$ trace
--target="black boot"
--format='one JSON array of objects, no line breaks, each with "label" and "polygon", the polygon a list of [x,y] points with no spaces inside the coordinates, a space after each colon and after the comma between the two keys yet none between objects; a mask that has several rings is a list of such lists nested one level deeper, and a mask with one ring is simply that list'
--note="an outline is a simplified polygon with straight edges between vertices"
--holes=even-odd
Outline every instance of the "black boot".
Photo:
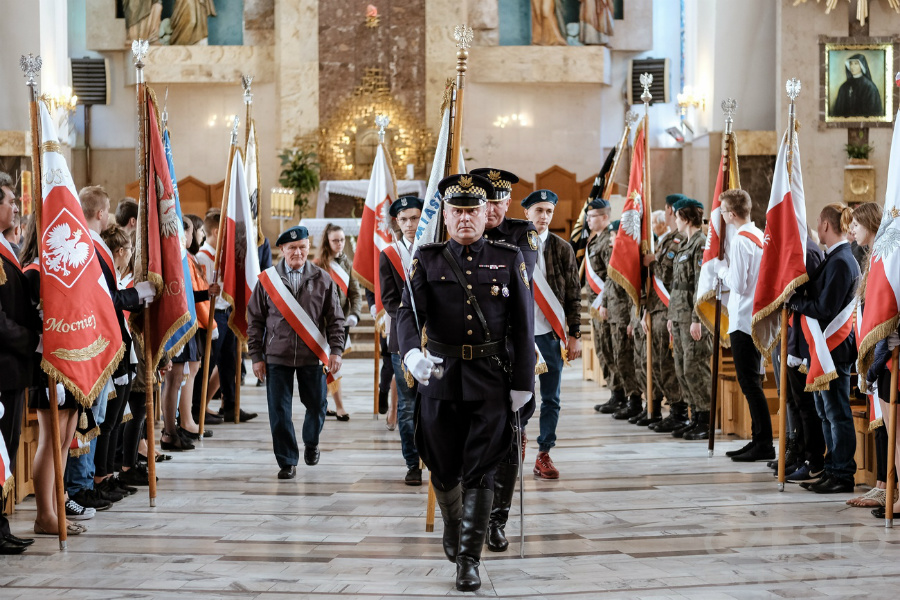
[{"label": "black boot", "polygon": [[389,404],[388,396],[389,392],[387,391],[379,391],[378,404],[378,408],[379,414],[385,414],[388,412]]},{"label": "black boot", "polygon": [[682,437],[686,440],[707,440],[709,437],[709,425],[710,411],[698,411],[697,416],[697,423],[692,429],[684,433]]},{"label": "black boot", "polygon": [[699,411],[691,409],[691,415],[690,420],[685,422],[681,425],[675,428],[672,432],[672,436],[678,438],[682,438],[684,433],[693,429],[696,425]]},{"label": "black boot", "polygon": [[515,486],[518,473],[518,464],[500,463],[497,468],[494,477],[494,492],[493,503],[490,515],[489,528],[487,543],[489,551],[500,552],[507,550],[508,544],[504,530],[508,519],[510,508],[515,491]]},{"label": "black boot", "polygon": [[635,421],[635,425],[642,427],[648,427],[662,421],[661,410],[662,398],[658,398],[651,401],[652,412],[652,416],[645,414],[644,417]]},{"label": "black boot", "polygon": [[445,554],[450,562],[456,562],[457,551],[459,546],[460,526],[462,515],[462,484],[458,485],[449,491],[443,491],[434,486],[436,499],[441,511],[444,527],[442,544]]},{"label": "black boot", "polygon": [[688,421],[687,412],[687,405],[682,402],[670,406],[670,415],[655,425],[654,431],[661,433],[671,433],[676,429],[684,425]]},{"label": "black boot", "polygon": [[640,413],[642,409],[642,402],[639,394],[630,395],[625,405],[620,409],[614,413],[613,418],[617,420],[626,420]]},{"label": "black boot", "polygon": [[609,401],[601,405],[595,406],[595,410],[603,414],[610,414],[614,413],[620,409],[625,405],[626,401],[624,390],[614,390]]},{"label": "black boot", "polygon": [[633,425],[642,419],[647,419],[647,410],[648,409],[644,408],[637,414],[632,417],[628,417],[628,422]]},{"label": "black boot", "polygon": [[456,587],[458,591],[475,591],[479,589],[481,584],[478,568],[489,522],[494,490],[488,489],[468,489],[464,495],[462,517],[460,528],[458,553],[456,559],[457,568]]}]

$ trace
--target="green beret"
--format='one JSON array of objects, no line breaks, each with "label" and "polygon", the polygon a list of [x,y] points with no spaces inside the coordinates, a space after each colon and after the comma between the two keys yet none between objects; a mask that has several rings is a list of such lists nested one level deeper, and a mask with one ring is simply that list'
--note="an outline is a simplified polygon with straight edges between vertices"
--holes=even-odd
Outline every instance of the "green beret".
[{"label": "green beret", "polygon": [[688,199],[685,195],[678,193],[674,193],[676,194],[671,194],[666,196],[666,203],[670,206],[674,206],[678,201],[684,199]]},{"label": "green beret", "polygon": [[673,210],[676,212],[684,208],[694,207],[700,209],[702,213],[704,209],[703,204],[696,200],[689,198],[685,197],[676,202],[673,206]]},{"label": "green beret", "polygon": [[620,220],[616,220],[611,222],[609,226],[611,231],[617,232],[619,230],[620,226]]}]

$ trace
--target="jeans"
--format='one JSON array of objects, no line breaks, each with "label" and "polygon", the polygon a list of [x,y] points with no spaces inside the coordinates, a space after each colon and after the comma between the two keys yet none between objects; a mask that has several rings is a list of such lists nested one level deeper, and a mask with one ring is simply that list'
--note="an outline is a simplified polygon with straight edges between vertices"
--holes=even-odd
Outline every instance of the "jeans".
[{"label": "jeans", "polygon": [[537,439],[540,452],[547,452],[554,447],[557,438],[556,431],[559,418],[562,371],[564,363],[561,353],[560,340],[553,332],[535,336],[535,342],[547,365],[547,372],[539,375],[539,384],[541,400],[540,421],[540,434]]},{"label": "jeans", "polygon": [[829,389],[815,394],[816,410],[822,422],[822,429],[828,453],[825,457],[825,472],[836,478],[853,481],[857,470],[855,461],[856,437],[849,400],[851,363],[834,363],[838,377],[829,383]]},{"label": "jeans", "polygon": [[742,331],[733,331],[730,336],[735,368],[738,381],[747,402],[751,418],[751,424],[752,438],[756,443],[768,446],[772,444],[772,426],[767,401],[763,390],[759,369],[761,362],[761,355],[755,346],[750,335]]},{"label": "jeans", "polygon": [[279,467],[283,468],[297,465],[299,458],[299,451],[292,419],[293,378],[296,374],[300,399],[306,410],[302,431],[302,439],[305,446],[318,446],[320,434],[324,425],[327,407],[326,392],[326,378],[321,365],[293,367],[271,364],[266,364],[267,396],[270,427],[273,439],[273,448]]},{"label": "jeans", "polygon": [[401,450],[408,469],[419,468],[419,457],[415,442],[415,425],[414,420],[415,392],[408,387],[402,369],[402,360],[399,354],[390,354],[396,382],[398,395],[398,408],[397,417],[401,443]]},{"label": "jeans", "polygon": [[96,450],[97,438],[90,441],[90,451],[76,458],[69,457],[67,461],[64,476],[64,482],[68,493],[70,497],[82,490],[91,490],[94,486],[94,477],[95,473],[94,462],[94,458]]}]

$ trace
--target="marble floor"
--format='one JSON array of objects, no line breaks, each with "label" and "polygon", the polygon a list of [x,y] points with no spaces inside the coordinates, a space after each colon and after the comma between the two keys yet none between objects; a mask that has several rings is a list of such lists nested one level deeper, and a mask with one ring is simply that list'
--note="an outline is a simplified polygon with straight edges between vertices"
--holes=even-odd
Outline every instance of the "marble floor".
[{"label": "marble floor", "polygon": [[[257,420],[241,425],[219,425],[201,447],[160,465],[157,506],[150,509],[145,488],[87,522],[89,532],[70,539],[68,552],[58,552],[56,539],[42,536],[25,555],[0,557],[0,599],[64,598],[68,600],[120,598],[239,599],[335,598],[358,599],[427,598],[462,595],[453,588],[454,566],[444,559],[440,544],[440,517],[434,533],[425,533],[426,487],[406,487],[398,434],[371,415],[372,362],[363,359],[345,361],[344,386],[350,422],[326,421],[318,467],[299,466],[296,480],[278,481],[266,416],[264,390],[247,384],[242,391],[242,405],[261,414]],[[505,554],[484,553],[480,596],[504,598],[694,598],[895,598],[900,581],[900,529],[887,531],[867,510],[846,507],[846,496],[817,496],[790,484],[782,494],[764,464],[734,464],[723,455],[744,442],[722,439],[713,458],[707,458],[706,443],[677,440],[594,413],[593,405],[608,395],[593,382],[582,382],[579,362],[565,372],[558,446],[551,453],[563,476],[557,481],[535,480],[530,474],[537,446],[530,443],[526,464],[525,559],[519,558],[518,499],[507,530],[513,542]],[[34,501],[29,497],[12,516],[13,533],[27,536],[33,521]],[[295,403],[295,424],[302,422],[302,407]],[[533,440],[537,435],[537,418],[529,428]]]}]

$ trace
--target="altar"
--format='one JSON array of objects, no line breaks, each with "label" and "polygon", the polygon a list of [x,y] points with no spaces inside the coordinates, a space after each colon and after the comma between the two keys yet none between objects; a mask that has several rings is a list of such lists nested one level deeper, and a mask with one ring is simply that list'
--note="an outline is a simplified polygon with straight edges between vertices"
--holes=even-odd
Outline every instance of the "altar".
[{"label": "altar", "polygon": [[[368,178],[358,180],[332,180],[320,182],[316,207],[316,219],[325,219],[325,209],[332,194],[347,196],[360,199],[365,199],[368,190],[369,182]],[[397,180],[397,191],[399,196],[412,195],[423,199],[426,191],[427,183],[422,180]],[[348,217],[351,215],[341,215],[341,217]]]}]

